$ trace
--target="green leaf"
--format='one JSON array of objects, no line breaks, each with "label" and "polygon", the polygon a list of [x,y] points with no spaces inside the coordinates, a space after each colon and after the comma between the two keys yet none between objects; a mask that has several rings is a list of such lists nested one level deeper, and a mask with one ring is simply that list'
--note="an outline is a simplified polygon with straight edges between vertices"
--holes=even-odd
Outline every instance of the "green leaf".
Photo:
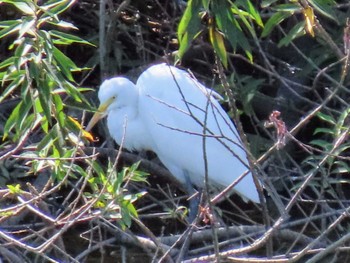
[{"label": "green leaf", "polygon": [[19,38],[20,38],[25,34],[26,34],[31,31],[31,30],[35,24],[36,20],[34,17],[25,16],[22,20],[21,26],[19,32]]},{"label": "green leaf", "polygon": [[178,51],[177,56],[181,59],[188,48],[193,39],[200,33],[201,24],[201,20],[199,14],[201,6],[201,0],[189,0],[185,11],[182,17],[177,30],[178,38],[180,46]]},{"label": "green leaf", "polygon": [[309,3],[319,12],[325,16],[333,20],[339,24],[339,22],[337,18],[337,16],[333,8],[336,6],[336,2],[332,0],[308,0]]},{"label": "green leaf", "polygon": [[25,14],[28,15],[35,15],[35,9],[34,1],[24,0],[2,0],[0,3],[3,2],[8,3],[13,5]]},{"label": "green leaf", "polygon": [[274,3],[280,0],[263,0],[261,3],[261,8],[266,8],[270,6]]},{"label": "green leaf", "polygon": [[56,129],[51,129],[44,137],[39,143],[37,146],[37,150],[40,151],[44,151],[44,155],[43,153],[42,156],[47,156],[47,154],[48,150],[52,147],[53,143],[57,140],[57,136]]},{"label": "green leaf", "polygon": [[336,125],[336,121],[335,120],[332,116],[322,113],[323,112],[318,112],[317,115],[320,119],[331,124]]},{"label": "green leaf", "polygon": [[68,94],[78,102],[80,102],[80,103],[84,101],[86,102],[86,101],[83,97],[79,90],[72,84],[68,82],[67,81],[63,87],[67,93]]},{"label": "green leaf", "polygon": [[79,37],[75,36],[71,34],[64,33],[56,30],[52,30],[48,32],[51,36],[56,38],[58,39],[53,39],[53,41],[55,44],[59,44],[68,45],[74,43],[79,43],[93,46],[95,46],[87,41],[86,41]]},{"label": "green leaf", "polygon": [[237,33],[237,29],[234,22],[234,18],[231,12],[226,8],[219,8],[221,7],[215,3],[217,2],[213,2],[213,11],[216,15],[215,17],[216,23],[218,27],[224,34],[229,41],[232,46],[233,49],[235,50],[237,46],[237,40],[238,36]]},{"label": "green leaf", "polygon": [[49,1],[45,3],[45,4],[41,6],[42,11],[44,11],[46,15],[47,16],[42,16],[44,17],[48,16],[52,17],[56,17],[61,13],[65,11],[76,2],[72,1],[56,0],[55,0],[53,1]]},{"label": "green leaf", "polygon": [[238,10],[236,6],[231,6],[227,5],[227,8],[220,8],[223,7],[216,2],[212,2],[213,11],[216,15],[215,20],[216,18],[216,23],[218,27],[224,34],[231,44],[233,49],[236,50],[238,44],[247,54],[251,53],[251,48],[248,41],[243,32],[239,24],[235,18],[232,10]]},{"label": "green leaf", "polygon": [[0,97],[0,103],[6,99],[14,90],[20,86],[23,81],[25,77],[22,73],[21,75],[19,75],[13,80],[11,82],[1,94]]},{"label": "green leaf", "polygon": [[270,33],[274,28],[276,26],[286,19],[292,15],[292,13],[286,12],[277,12],[269,18],[269,19],[266,23],[261,36],[264,37],[265,37],[270,34]]},{"label": "green leaf", "polygon": [[262,20],[259,13],[253,5],[250,0],[237,0],[236,3],[244,7],[245,9],[249,14],[249,15],[259,26],[264,27]]},{"label": "green leaf", "polygon": [[74,26],[74,24],[64,21],[61,20],[56,22],[50,21],[48,22],[49,24],[59,27],[66,29],[71,29],[78,30],[78,28]]},{"label": "green leaf", "polygon": [[19,115],[19,111],[21,110],[23,102],[21,100],[13,110],[9,117],[8,118],[6,122],[4,127],[4,131],[3,140],[5,140],[8,136],[9,134],[16,124]]},{"label": "green leaf", "polygon": [[7,185],[7,187],[9,190],[11,194],[21,194],[22,190],[21,189],[21,185],[19,184],[15,184],[17,185]]},{"label": "green leaf", "polygon": [[8,26],[1,30],[0,31],[0,39],[3,38],[8,35],[19,30],[20,30],[22,22],[21,20],[16,20],[12,22],[11,25]]},{"label": "green leaf", "polygon": [[223,36],[217,31],[215,29],[213,25],[209,30],[210,41],[214,49],[216,54],[217,54],[225,68],[227,68],[228,65],[226,48],[225,48]]},{"label": "green leaf", "polygon": [[62,52],[57,48],[55,47],[53,47],[53,55],[55,59],[58,64],[59,68],[63,73],[67,79],[73,82],[74,82],[73,76],[72,76],[71,72],[72,70],[76,70],[78,68],[73,61],[69,58]]},{"label": "green leaf", "polygon": [[301,12],[303,9],[300,4],[294,3],[291,3],[287,4],[281,4],[276,6],[272,8],[275,11],[281,11],[293,13],[297,12]]},{"label": "green leaf", "polygon": [[286,46],[288,45],[295,39],[305,34],[304,28],[305,26],[305,21],[302,21],[298,23],[288,32],[288,34],[279,41],[278,46],[280,49],[282,46]]},{"label": "green leaf", "polygon": [[16,66],[17,70],[20,70],[21,66],[25,64],[28,60],[28,59],[26,56],[31,49],[33,45],[33,43],[27,44],[29,43],[26,43],[31,41],[26,41],[25,38],[20,39],[22,40],[18,46],[15,51],[15,58],[14,65]]},{"label": "green leaf", "polygon": [[56,119],[57,119],[60,126],[60,127],[64,128],[66,125],[65,126],[66,120],[66,116],[64,112],[63,111],[63,104],[62,100],[60,96],[56,94],[53,94],[52,96],[55,107]]},{"label": "green leaf", "polygon": [[3,69],[9,67],[9,66],[14,64],[15,57],[14,59],[14,57],[10,57],[4,60],[5,61],[0,62],[0,69]]},{"label": "green leaf", "polygon": [[48,122],[51,124],[51,111],[52,113],[51,106],[51,97],[52,99],[51,93],[51,89],[49,81],[46,78],[46,82],[45,80],[41,81],[39,81],[38,92],[38,97],[45,116],[46,116]]},{"label": "green leaf", "polygon": [[324,140],[316,139],[318,140],[313,140],[309,143],[312,145],[318,146],[325,150],[325,151],[330,150],[331,150],[332,146],[330,143]]},{"label": "green leaf", "polygon": [[319,133],[324,134],[329,134],[334,135],[335,133],[333,129],[325,128],[318,127],[320,128],[316,128],[313,134],[314,135],[321,134]]},{"label": "green leaf", "polygon": [[209,5],[211,1],[207,0],[202,0],[202,5],[205,10],[209,10]]},{"label": "green leaf", "polygon": [[34,104],[33,104],[36,116],[37,115],[39,119],[40,117],[41,126],[42,130],[46,133],[50,132],[49,131],[49,124],[47,120],[46,116],[42,116],[44,112],[44,111],[41,104],[39,99],[38,98],[34,100]]}]

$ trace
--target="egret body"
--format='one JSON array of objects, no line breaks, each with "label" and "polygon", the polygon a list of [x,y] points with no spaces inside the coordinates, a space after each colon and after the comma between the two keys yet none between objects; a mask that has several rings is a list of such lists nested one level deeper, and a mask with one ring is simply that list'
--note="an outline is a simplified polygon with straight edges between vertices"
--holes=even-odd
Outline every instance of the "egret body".
[{"label": "egret body", "polygon": [[[98,93],[100,104],[99,113],[94,115],[87,128],[89,131],[105,111],[108,116],[107,123],[110,134],[119,145],[123,142],[123,147],[129,150],[150,150],[156,153],[160,160],[166,167],[179,181],[184,183],[189,181],[199,187],[204,187],[205,175],[207,170],[210,185],[220,188],[224,188],[230,184],[248,169],[248,164],[246,154],[235,128],[228,116],[216,99],[219,95],[213,91],[206,88],[184,71],[165,64],[158,64],[149,68],[142,73],[138,79],[136,85],[126,78],[118,77],[109,79],[103,82]],[[251,174],[247,174],[234,188],[243,198],[259,203],[259,197]]]}]

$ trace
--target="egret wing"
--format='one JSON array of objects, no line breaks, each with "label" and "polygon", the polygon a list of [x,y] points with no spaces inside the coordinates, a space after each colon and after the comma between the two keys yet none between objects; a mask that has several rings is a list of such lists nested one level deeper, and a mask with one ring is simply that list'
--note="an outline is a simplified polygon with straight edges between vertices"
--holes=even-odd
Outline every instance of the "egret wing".
[{"label": "egret wing", "polygon": [[[184,181],[184,174],[188,174],[192,183],[202,187],[204,183],[204,177],[207,170],[210,183],[223,187],[227,186],[248,169],[246,154],[243,148],[235,128],[226,113],[212,95],[210,90],[206,88],[184,71],[164,64],[160,64],[150,68],[141,75],[137,82],[140,94],[139,99],[139,114],[152,137],[155,144],[155,151],[160,159],[179,180]],[[259,201],[257,192],[250,173],[239,183],[234,189],[247,198],[257,202]]]}]

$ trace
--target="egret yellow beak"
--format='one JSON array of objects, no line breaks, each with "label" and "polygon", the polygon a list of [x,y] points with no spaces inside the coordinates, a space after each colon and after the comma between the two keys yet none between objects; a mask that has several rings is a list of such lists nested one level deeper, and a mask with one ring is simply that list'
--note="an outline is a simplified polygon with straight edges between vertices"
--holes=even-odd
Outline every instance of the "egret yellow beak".
[{"label": "egret yellow beak", "polygon": [[104,117],[105,117],[106,113],[107,110],[110,105],[115,101],[116,97],[114,96],[110,98],[105,102],[106,103],[101,104],[96,112],[93,116],[89,123],[88,124],[85,130],[85,131],[89,132],[95,126],[98,121]]}]

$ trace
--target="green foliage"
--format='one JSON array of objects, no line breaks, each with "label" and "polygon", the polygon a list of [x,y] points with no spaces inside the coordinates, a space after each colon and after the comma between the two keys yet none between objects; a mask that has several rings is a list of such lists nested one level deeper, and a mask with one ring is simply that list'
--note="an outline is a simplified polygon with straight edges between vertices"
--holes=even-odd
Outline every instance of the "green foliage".
[{"label": "green foliage", "polygon": [[2,92],[1,101],[5,100],[9,95],[16,94],[20,95],[21,100],[11,114],[5,125],[3,140],[8,138],[17,142],[26,132],[41,128],[46,134],[49,128],[61,130],[57,135],[57,141],[64,142],[69,132],[66,128],[66,117],[63,111],[64,107],[61,97],[54,93],[59,89],[63,93],[70,95],[76,102],[85,102],[84,98],[75,84],[72,73],[83,70],[56,47],[56,43],[64,43],[68,44],[77,42],[84,44],[89,43],[79,38],[67,33],[60,34],[58,30],[47,30],[43,28],[49,24],[53,27],[66,30],[74,27],[69,24],[59,20],[58,15],[67,9],[73,2],[61,1],[53,1],[40,5],[30,1],[4,1],[15,6],[24,13],[21,19],[7,21],[3,21],[0,37],[3,38],[11,34],[15,39],[9,48],[13,55],[1,64],[1,84],[6,89]]},{"label": "green foliage", "polygon": [[[227,67],[227,53],[224,39],[228,40],[234,50],[239,47],[243,49],[249,59],[252,60],[251,48],[248,40],[245,34],[250,34],[251,36],[255,36],[255,31],[252,25],[252,21],[256,23],[258,26],[263,27],[263,23],[259,13],[254,6],[251,1],[229,1],[225,0],[215,1],[210,1],[190,0],[179,24],[178,31],[178,37],[180,46],[177,55],[180,60],[184,54],[188,49],[192,41],[198,37],[203,31],[209,31],[209,41],[218,57],[225,67]],[[200,23],[204,21],[205,16],[207,19],[207,26],[205,27]]]},{"label": "green foliage", "polygon": [[[0,22],[0,40],[10,40],[8,57],[0,63],[0,74],[1,90],[0,103],[15,98],[16,103],[8,117],[3,129],[2,142],[15,145],[20,142],[27,147],[23,150],[19,149],[16,153],[27,160],[26,166],[30,167],[29,174],[39,175],[49,170],[52,180],[57,184],[67,185],[69,180],[87,179],[92,192],[85,192],[88,199],[96,203],[95,208],[100,207],[112,218],[118,218],[122,227],[130,227],[132,217],[138,216],[133,203],[144,193],[129,194],[124,186],[132,181],[145,181],[145,174],[137,171],[138,163],[118,173],[114,173],[115,167],[110,167],[107,173],[95,161],[88,158],[78,161],[78,157],[85,157],[81,148],[87,140],[82,137],[83,131],[80,124],[68,115],[69,103],[80,111],[85,110],[92,111],[82,92],[90,89],[78,87],[75,81],[75,74],[87,69],[76,66],[74,61],[65,54],[64,49],[71,44],[92,45],[79,37],[68,32],[76,29],[74,25],[60,19],[59,15],[68,9],[75,2],[58,0],[41,2],[25,0],[6,0],[2,2],[15,7],[20,14],[17,19]],[[12,194],[20,194],[22,190],[18,184],[7,186]],[[93,167],[91,171],[84,167]],[[92,174],[98,178],[91,179]],[[30,137],[35,133],[36,138]]]},{"label": "green foliage", "polygon": [[264,81],[264,79],[256,79],[250,76],[242,75],[238,75],[232,74],[229,79],[230,83],[236,83],[231,86],[235,85],[239,87],[239,92],[238,96],[237,96],[242,103],[244,113],[248,115],[251,115],[254,111],[252,107],[252,101],[255,96],[259,90]]},{"label": "green foliage", "polygon": [[137,170],[140,162],[137,162],[131,166],[123,168],[120,172],[117,173],[114,166],[109,166],[106,174],[102,168],[96,163],[92,163],[92,167],[98,176],[92,180],[90,180],[90,184],[93,190],[94,189],[92,193],[87,193],[87,198],[94,201],[94,207],[103,213],[104,217],[117,220],[122,228],[131,227],[132,217],[138,217],[137,211],[134,205],[135,201],[142,197],[147,192],[130,193],[127,189],[127,185],[131,182],[146,182],[148,174]]},{"label": "green foliage", "polygon": [[315,18],[314,12],[317,12],[322,15],[338,23],[337,15],[334,9],[335,3],[334,1],[330,0],[325,1],[321,0],[310,0],[302,2],[298,1],[290,1],[290,3],[278,3],[281,1],[274,1],[266,0],[268,1],[263,1],[262,6],[266,8],[270,7],[275,13],[267,20],[264,28],[261,35],[263,37],[267,37],[272,33],[273,29],[280,25],[284,21],[291,17],[297,18],[296,14],[301,13],[304,18],[293,26],[278,43],[278,47],[285,46],[289,45],[293,40],[308,33],[314,38],[313,28],[317,22]]},{"label": "green foliage", "polygon": [[[350,173],[350,168],[346,159],[347,154],[346,154],[350,147],[350,143],[346,139],[349,134],[349,129],[346,123],[349,117],[350,109],[345,109],[336,121],[331,115],[319,112],[317,115],[319,119],[325,122],[328,127],[319,127],[315,129],[314,135],[320,138],[318,138],[313,140],[309,143],[321,151],[310,156],[304,160],[304,164],[309,168],[311,167],[310,172],[319,170],[323,179],[320,181],[315,181],[313,184],[315,191],[319,192],[319,189],[327,188],[329,192],[337,198],[333,193],[330,185],[338,186],[344,183],[350,183],[350,180],[345,180],[340,176]],[[345,156],[345,159],[341,158]]]}]

